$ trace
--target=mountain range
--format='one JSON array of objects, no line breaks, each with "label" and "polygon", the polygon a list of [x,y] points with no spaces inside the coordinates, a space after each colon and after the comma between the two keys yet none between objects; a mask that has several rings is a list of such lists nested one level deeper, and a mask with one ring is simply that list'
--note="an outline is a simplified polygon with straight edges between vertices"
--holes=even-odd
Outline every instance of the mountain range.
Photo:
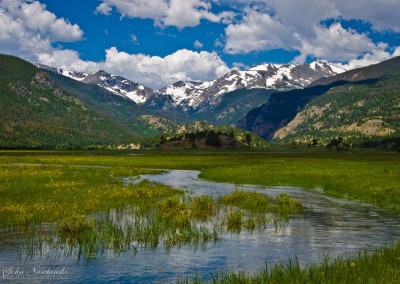
[{"label": "mountain range", "polygon": [[274,92],[302,88],[320,78],[332,76],[346,71],[336,66],[325,62],[314,62],[310,64],[261,64],[244,71],[234,70],[215,80],[205,82],[181,81],[157,90],[147,87],[140,83],[134,82],[120,76],[113,75],[101,70],[97,72],[85,73],[68,71],[39,64],[35,64],[38,68],[62,75],[86,84],[94,84],[111,92],[116,95],[129,99],[145,109],[152,110],[170,118],[183,122],[191,122],[205,119],[213,123],[221,125],[234,124],[251,109],[268,100],[269,96]]},{"label": "mountain range", "polygon": [[327,78],[321,78],[303,89],[295,90],[273,94],[266,103],[250,111],[237,123],[236,127],[254,132],[267,140],[281,140],[286,141],[290,140],[307,141],[316,138],[326,142],[335,137],[341,136],[346,138],[359,139],[395,135],[399,134],[400,122],[397,118],[400,111],[399,85],[400,77],[400,56],[377,64],[352,70]]},{"label": "mountain range", "polygon": [[[227,133],[233,132],[243,138],[251,131],[267,140],[282,142],[297,141],[308,142],[316,138],[323,143],[340,136],[350,141],[359,141],[376,137],[397,138],[400,132],[400,56],[374,65],[347,71],[325,62],[294,65],[262,64],[244,71],[234,70],[218,79],[207,82],[178,82],[155,91],[140,83],[103,71],[84,73],[63,70],[39,64],[35,65],[13,56],[0,55],[0,108],[2,112],[0,128],[0,146],[4,148],[38,147],[61,148],[95,144],[108,145],[130,145],[134,139],[144,145],[156,145],[159,134],[182,135],[188,131],[196,132],[223,126],[235,125],[236,129],[232,128],[223,129]],[[256,135],[253,141],[262,141]]]}]

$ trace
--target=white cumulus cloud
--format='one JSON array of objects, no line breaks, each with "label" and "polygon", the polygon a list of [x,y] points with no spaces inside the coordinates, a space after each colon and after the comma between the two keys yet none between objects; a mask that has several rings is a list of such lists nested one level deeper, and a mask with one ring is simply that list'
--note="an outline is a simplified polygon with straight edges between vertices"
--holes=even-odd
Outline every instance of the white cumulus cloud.
[{"label": "white cumulus cloud", "polygon": [[245,14],[241,23],[231,24],[225,29],[227,41],[225,47],[225,52],[232,54],[243,53],[248,53],[252,51],[259,51],[271,49],[279,49],[277,48],[289,49],[295,45],[299,44],[298,39],[294,36],[292,34],[289,29],[275,18],[266,13],[261,12],[247,8],[245,10]]},{"label": "white cumulus cloud", "polygon": [[52,53],[45,53],[40,56],[40,62],[47,65],[60,67],[67,70],[72,70],[84,72],[89,72],[103,69],[110,73],[120,75],[134,81],[139,82],[153,88],[159,88],[176,82],[182,80],[194,80],[205,81],[214,79],[223,75],[230,71],[227,66],[215,52],[210,53],[205,51],[198,52],[182,49],[164,57],[155,56],[151,56],[143,54],[129,54],[125,52],[118,51],[114,46],[106,50],[106,60],[102,62],[82,61],[76,52],[69,50],[56,51]]},{"label": "white cumulus cloud", "polygon": [[197,49],[201,49],[203,46],[203,44],[197,40],[194,42],[194,47]]},{"label": "white cumulus cloud", "polygon": [[[381,43],[374,43],[368,34],[358,32],[350,28],[343,28],[341,22],[342,18],[360,18],[382,27],[391,21],[382,22],[383,17],[378,16],[379,11],[374,18],[372,9],[368,8],[362,12],[356,13],[357,7],[362,10],[360,4],[351,4],[358,1],[308,0],[303,1],[289,0],[285,1],[273,0],[252,2],[264,2],[264,5],[245,7],[242,19],[238,22],[229,24],[225,29],[225,45],[224,52],[232,54],[243,54],[274,49],[281,49],[297,51],[301,54],[295,58],[293,62],[298,63],[303,62],[309,57],[338,62],[345,62],[366,57],[365,63],[370,56],[377,58],[378,54],[390,54],[387,44]],[[394,8],[390,1],[382,0],[384,8],[378,7],[378,11],[387,10],[390,17],[390,7]],[[333,25],[325,26],[322,22],[328,19],[334,19]],[[365,5],[367,4],[367,0],[361,0]],[[392,29],[397,27],[393,24]],[[378,18],[382,20],[379,23]]]},{"label": "white cumulus cloud", "polygon": [[386,51],[382,49],[376,49],[371,52],[369,52],[360,57],[361,58],[353,59],[349,60],[348,63],[344,64],[335,64],[345,69],[350,70],[356,68],[364,67],[373,64],[379,63],[381,62],[397,56],[400,56],[400,47],[397,47],[393,52],[389,51]]},{"label": "white cumulus cloud", "polygon": [[96,14],[103,14],[107,16],[109,16],[111,14],[112,8],[108,5],[110,4],[103,2],[105,3],[101,3],[97,8],[96,6],[95,13]]},{"label": "white cumulus cloud", "polygon": [[34,60],[39,53],[48,52],[53,51],[52,43],[57,42],[72,42],[82,40],[83,32],[77,24],[72,24],[67,20],[63,18],[58,18],[52,13],[46,10],[46,6],[37,1],[31,2],[26,2],[15,0],[2,0],[0,3],[0,52],[17,55],[29,59]]},{"label": "white cumulus cloud", "polygon": [[[130,54],[120,51],[113,47],[106,50],[106,60],[99,62],[82,60],[78,52],[74,50],[56,48],[52,45],[57,42],[68,42],[82,40],[83,32],[77,24],[72,24],[66,19],[57,17],[46,9],[46,6],[36,1],[27,2],[20,0],[0,0],[0,52],[17,55],[33,62],[38,62],[52,66],[74,71],[91,72],[103,69],[111,73],[120,75],[132,80],[146,84],[154,88],[159,88],[180,80],[212,80],[230,71],[227,66],[215,52],[208,52],[204,51],[198,52],[182,49],[164,57],[141,54]],[[156,16],[158,12],[154,10],[156,1],[144,1],[134,0],[139,4],[136,8]],[[208,17],[206,11],[210,5],[202,1],[190,0],[192,5],[203,12],[202,17]],[[96,11],[109,13],[111,6],[103,6]],[[136,36],[131,33],[130,38],[133,43],[138,44]],[[133,1],[118,1],[124,3],[130,8]],[[160,0],[160,6],[156,7],[161,9],[164,2]],[[201,46],[200,41],[195,46]]]},{"label": "white cumulus cloud", "polygon": [[187,27],[194,27],[200,24],[200,20],[204,19],[213,22],[222,22],[226,23],[230,22],[235,15],[235,13],[231,11],[224,11],[217,15],[211,12],[211,2],[207,0],[101,0],[102,2],[96,9],[96,13],[101,13],[109,16],[113,6],[124,18],[126,16],[131,18],[154,19],[155,25],[162,26],[174,26],[180,29]]},{"label": "white cumulus cloud", "polygon": [[370,51],[378,50],[386,47],[387,46],[374,44],[368,36],[364,34],[360,34],[353,30],[343,28],[340,23],[335,23],[328,28],[324,26],[319,26],[315,27],[316,38],[306,39],[301,40],[301,46],[295,48],[301,52],[301,55],[296,60],[301,62],[305,61],[306,57],[309,56],[326,59],[332,61],[346,61],[355,58],[364,53]]}]

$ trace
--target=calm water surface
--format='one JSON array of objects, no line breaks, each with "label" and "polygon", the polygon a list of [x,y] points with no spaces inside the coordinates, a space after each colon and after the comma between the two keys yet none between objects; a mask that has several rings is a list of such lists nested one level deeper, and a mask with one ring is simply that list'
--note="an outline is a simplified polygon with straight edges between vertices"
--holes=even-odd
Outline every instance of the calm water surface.
[{"label": "calm water surface", "polygon": [[[51,255],[18,260],[18,244],[22,235],[15,233],[0,233],[0,266],[2,270],[12,267],[28,271],[36,267],[58,269],[66,268],[67,273],[65,282],[79,282],[84,283],[102,281],[112,281],[142,283],[172,282],[176,279],[199,273],[207,280],[216,270],[231,269],[252,272],[256,271],[267,262],[271,265],[279,260],[287,261],[289,257],[297,256],[301,264],[320,261],[326,256],[332,257],[353,254],[362,249],[370,249],[394,242],[400,238],[400,227],[399,214],[360,203],[327,197],[321,190],[307,190],[291,187],[270,187],[246,185],[237,186],[230,184],[209,182],[198,178],[199,171],[172,170],[162,174],[152,175],[143,175],[140,179],[146,179],[184,189],[193,194],[200,195],[207,194],[216,197],[232,192],[236,189],[259,192],[268,196],[272,196],[284,192],[300,200],[308,208],[307,213],[295,217],[278,229],[272,224],[266,228],[252,233],[244,231],[239,234],[223,233],[220,241],[207,243],[201,246],[188,245],[170,248],[138,248],[137,253],[129,252],[118,255],[109,253],[96,257],[77,261],[77,258]],[[127,178],[122,180],[126,184],[138,182],[138,180]],[[27,280],[19,280],[22,284]]]}]

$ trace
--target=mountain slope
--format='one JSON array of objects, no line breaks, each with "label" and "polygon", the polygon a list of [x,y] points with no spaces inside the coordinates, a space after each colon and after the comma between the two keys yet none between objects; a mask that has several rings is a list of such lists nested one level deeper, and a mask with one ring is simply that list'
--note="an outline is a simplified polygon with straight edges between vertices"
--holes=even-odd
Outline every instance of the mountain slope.
[{"label": "mountain slope", "polygon": [[396,72],[380,78],[350,83],[337,87],[331,89],[311,102],[301,111],[296,116],[288,125],[278,130],[274,135],[274,139],[289,140],[296,140],[309,141],[315,138],[327,142],[333,138],[340,136],[348,140],[358,141],[364,138],[368,138],[393,135],[400,136],[400,72]]},{"label": "mountain slope", "polygon": [[379,78],[393,72],[399,71],[400,61],[400,56],[379,63],[364,67],[351,70],[334,76],[322,78],[318,79],[308,86],[327,85],[337,81],[346,81],[350,82],[361,81],[371,79]]},{"label": "mountain slope", "polygon": [[82,101],[57,86],[48,74],[41,71],[29,63],[16,57],[5,55],[0,55],[0,109],[1,113],[0,120],[0,147],[5,148],[39,147],[63,147],[93,144],[110,144],[123,142],[131,138],[132,134],[125,130],[117,123],[103,116]]},{"label": "mountain slope", "polygon": [[[87,73],[72,72],[37,64],[40,68],[48,70],[87,84],[95,84],[119,96],[130,99],[143,107],[157,112],[162,115],[185,123],[200,119],[206,119],[218,124],[233,124],[249,110],[266,101],[273,91],[295,89],[302,87],[321,77],[334,75],[344,71],[336,66],[323,62],[315,62],[310,64],[301,64],[297,65],[289,64],[284,65],[276,64],[262,64],[245,71],[233,70],[227,74],[215,80],[206,82],[185,82],[181,81],[157,90],[153,90],[139,83],[133,82],[122,77],[110,74],[102,70],[97,72]],[[263,89],[264,91],[253,91],[253,89]]]},{"label": "mountain slope", "polygon": [[207,105],[214,105],[218,103],[218,98],[222,95],[237,90],[247,88],[245,89],[259,88],[279,90],[297,89],[306,86],[315,80],[325,76],[331,76],[344,71],[332,65],[322,62],[315,62],[311,64],[301,64],[297,65],[291,64],[282,65],[278,64],[261,64],[244,71],[234,70],[215,80],[207,82],[183,82],[181,81],[163,88],[154,92],[171,96],[175,107],[180,106],[200,112],[205,110]]},{"label": "mountain slope", "polygon": [[95,84],[85,83],[80,82],[51,71],[46,71],[57,84],[65,90],[67,91],[94,108],[104,116],[114,120],[124,127],[127,130],[135,134],[142,135],[154,135],[159,133],[147,127],[138,121],[137,120],[138,117],[146,114],[152,114],[154,113],[137,105],[134,101],[122,96],[118,96]]},{"label": "mountain slope", "polygon": [[268,102],[259,107],[248,112],[235,126],[246,130],[255,132],[262,137],[268,139],[273,139],[276,132],[290,123],[305,106],[313,100],[329,91],[332,88],[347,84],[351,80],[357,81],[359,79],[363,80],[380,78],[381,76],[400,69],[400,61],[398,57],[390,60],[363,68],[346,72],[327,79],[321,79],[313,83],[305,89],[279,93],[280,94],[272,94]]},{"label": "mountain slope", "polygon": [[249,111],[253,108],[267,101],[270,97],[272,93],[276,92],[276,90],[255,88],[251,89],[242,88],[222,95],[219,99],[219,103],[204,109],[204,110],[193,113],[193,117],[197,120],[205,120],[218,125],[234,125],[239,120]]}]

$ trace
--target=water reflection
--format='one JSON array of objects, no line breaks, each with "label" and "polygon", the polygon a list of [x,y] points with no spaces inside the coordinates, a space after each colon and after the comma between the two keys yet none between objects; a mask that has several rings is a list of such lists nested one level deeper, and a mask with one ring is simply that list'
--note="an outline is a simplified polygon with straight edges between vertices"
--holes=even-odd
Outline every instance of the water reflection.
[{"label": "water reflection", "polygon": [[[69,272],[66,282],[117,281],[132,281],[136,283],[148,283],[171,280],[198,272],[206,278],[219,269],[233,269],[251,272],[257,270],[267,261],[270,265],[281,259],[285,261],[290,257],[297,256],[301,263],[318,262],[326,255],[332,257],[355,253],[359,250],[384,245],[400,238],[400,224],[398,215],[372,206],[325,196],[321,190],[306,190],[290,187],[268,187],[217,183],[205,181],[197,178],[199,172],[174,170],[162,174],[152,175],[143,175],[140,179],[146,179],[184,189],[196,195],[206,194],[215,197],[229,193],[237,189],[259,192],[271,196],[285,192],[299,200],[309,209],[305,214],[293,217],[290,221],[278,230],[272,224],[261,230],[250,233],[244,230],[240,234],[222,233],[220,242],[211,242],[198,246],[185,245],[180,247],[164,248],[138,248],[137,253],[129,252],[117,256],[111,253],[81,261],[61,256],[56,260],[41,259],[37,257],[25,262],[16,260],[18,245],[18,233],[1,233],[0,238],[0,267],[3,269],[10,266],[20,266],[28,269],[39,265],[44,266],[52,264],[65,266]],[[138,180],[127,178],[122,181],[127,184],[137,182]]]}]

